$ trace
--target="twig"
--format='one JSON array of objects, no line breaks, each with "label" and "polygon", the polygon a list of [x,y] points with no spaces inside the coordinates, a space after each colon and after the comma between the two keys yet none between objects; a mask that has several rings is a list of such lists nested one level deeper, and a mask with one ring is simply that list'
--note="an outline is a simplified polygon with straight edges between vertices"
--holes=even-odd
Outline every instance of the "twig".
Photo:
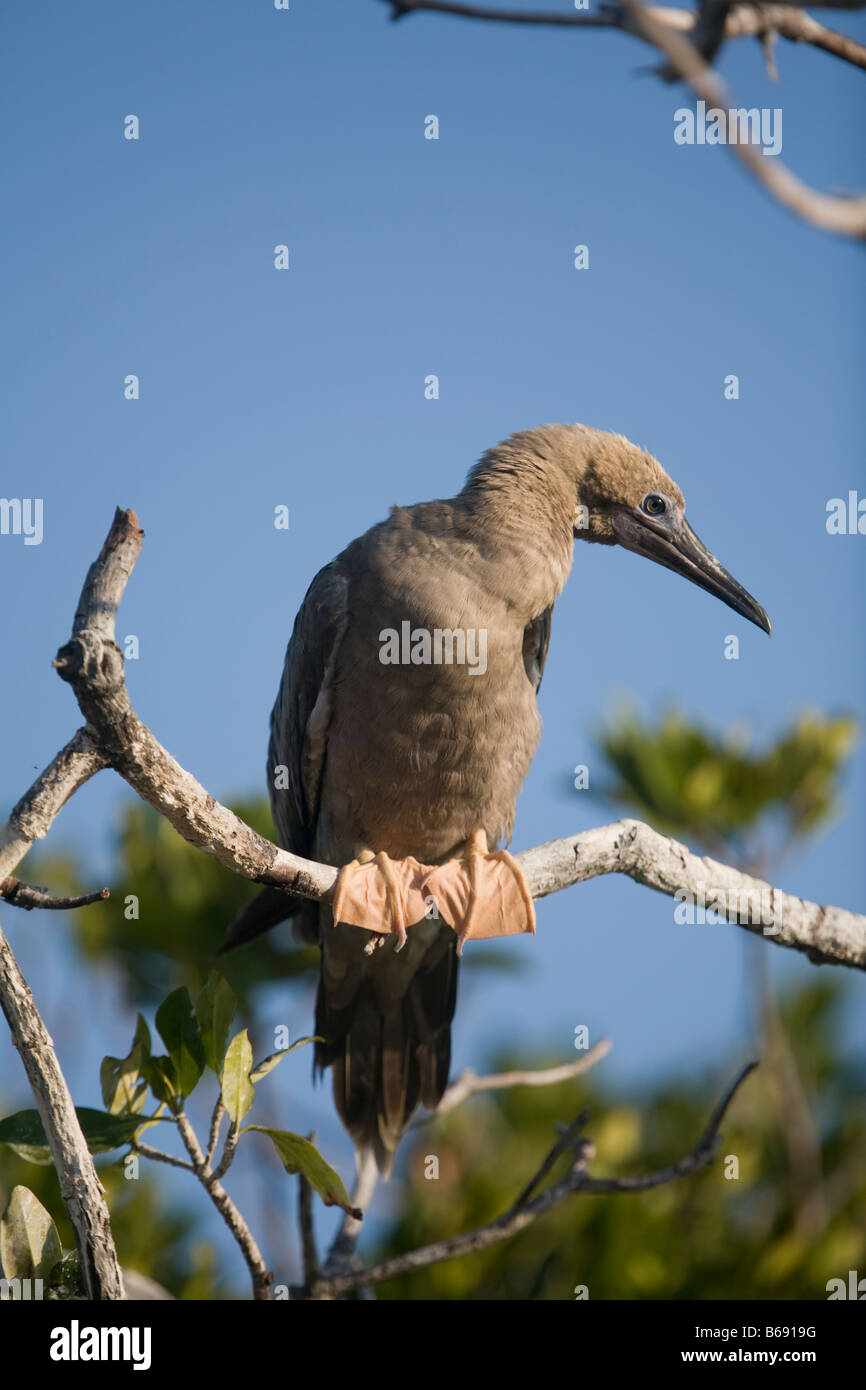
[{"label": "twig", "polygon": [[570,1151],[585,1162],[592,1156],[592,1147],[589,1141],[582,1140],[580,1136],[589,1119],[589,1110],[583,1109],[577,1116],[570,1126],[565,1129],[544,1159],[536,1172],[516,1198],[507,1214],[507,1218],[527,1205],[538,1188],[551,1171],[562,1155]]},{"label": "twig", "polygon": [[181,1112],[176,1117],[179,1133],[192,1161],[192,1170],[205,1188],[211,1200],[238,1244],[251,1276],[254,1300],[269,1301],[273,1277],[272,1272],[268,1270],[259,1248],[245,1220],[219,1181],[220,1169],[213,1173],[208,1173],[206,1157],[186,1113]]},{"label": "twig", "polygon": [[[806,43],[861,68],[866,68],[866,48],[850,37],[821,25],[795,3],[779,4],[740,3],[728,7],[723,35],[725,41],[742,37],[762,38],[770,29],[788,41]],[[576,12],[530,11],[447,2],[443,0],[385,0],[396,11],[391,18],[398,19],[425,11],[456,17],[505,23],[573,28],[613,29],[647,41],[635,28],[625,8],[619,3],[602,4],[597,11]],[[700,17],[688,10],[656,5],[646,7],[649,15],[675,31],[695,31]],[[860,9],[864,0],[846,4],[843,0],[811,0],[810,8]]]},{"label": "twig", "polygon": [[783,206],[814,226],[833,233],[866,239],[866,197],[829,195],[813,190],[788,170],[777,158],[765,158],[762,151],[748,142],[728,141],[728,110],[732,104],[724,86],[691,43],[664,23],[660,22],[637,0],[621,0],[643,37],[667,56],[673,68],[699,99],[720,113],[720,129],[725,144],[769,194]]},{"label": "twig", "polygon": [[[324,1267],[325,1275],[335,1274],[350,1267],[362,1226],[362,1220],[350,1213],[345,1213],[337,1234],[330,1248]],[[372,1152],[368,1150],[362,1152],[355,1186],[352,1195],[352,1205],[354,1209],[367,1213],[378,1182],[378,1169]]]},{"label": "twig", "polygon": [[136,1139],[130,1145],[131,1152],[155,1161],[180,1168],[195,1174],[198,1170],[188,1161],[155,1148],[144,1142]]},{"label": "twig", "polygon": [[0,1005],[10,1027],[13,1042],[20,1055],[39,1111],[60,1184],[61,1195],[75,1234],[81,1272],[89,1300],[121,1300],[125,1298],[121,1272],[112,1235],[107,1203],[53,1046],[30,991],[4,935],[0,929]]},{"label": "twig", "polygon": [[547,1069],[531,1070],[519,1070],[479,1077],[472,1069],[465,1070],[458,1079],[447,1088],[434,1112],[418,1123],[426,1125],[436,1118],[448,1113],[476,1094],[522,1086],[533,1087],[553,1085],[583,1074],[609,1053],[612,1044],[611,1039],[604,1038],[583,1056],[572,1062]]},{"label": "twig", "polygon": [[221,1124],[225,1111],[221,1093],[217,1099],[212,1113],[208,1143],[205,1158],[205,1165],[207,1169],[211,1168],[218,1141]]},{"label": "twig", "polygon": [[576,1193],[632,1193],[661,1185],[696,1172],[710,1161],[718,1141],[721,1121],[737,1090],[757,1064],[751,1062],[739,1072],[714,1109],[706,1127],[694,1149],[676,1164],[653,1173],[634,1178],[592,1179],[585,1172],[586,1157],[581,1154],[565,1178],[522,1206],[514,1205],[495,1221],[479,1230],[383,1260],[374,1265],[329,1276],[326,1270],[314,1289],[314,1297],[331,1298],[359,1287],[377,1284],[453,1258],[486,1249],[519,1233],[566,1198]]},{"label": "twig", "polygon": [[104,901],[110,897],[110,890],[106,887],[84,895],[69,897],[53,896],[45,889],[24,883],[15,877],[9,876],[0,881],[0,896],[11,905],[30,911],[35,908],[57,910],[69,910],[90,905],[98,901]]},{"label": "twig", "polygon": [[239,1130],[232,1124],[226,1137],[222,1156],[218,1165],[213,1172],[213,1178],[218,1179],[224,1176],[233,1161],[239,1137]]},{"label": "twig", "polygon": [[0,832],[0,879],[11,875],[36,840],[43,838],[68,799],[96,773],[110,764],[98,746],[91,730],[82,727],[53,759],[12,810],[7,823]]},{"label": "twig", "polygon": [[[319,1266],[319,1259],[314,1230],[313,1215],[312,1186],[302,1172],[299,1176],[298,1207],[298,1221],[300,1230],[305,1286],[309,1289],[317,1277]],[[314,1131],[308,1136],[310,1143],[315,1143],[316,1135]]]},{"label": "twig", "polygon": [[[683,79],[707,106],[721,111],[720,130],[726,144],[768,194],[789,211],[822,230],[866,240],[866,196],[838,196],[814,191],[775,158],[768,159],[750,143],[727,140],[729,97],[709,65],[725,38],[742,33],[761,37],[770,30],[795,41],[809,43],[866,69],[866,49],[855,41],[826,29],[793,5],[773,7],[774,15],[751,19],[742,5],[729,16],[726,0],[703,0],[699,14],[671,19],[678,11],[642,5],[636,0],[618,0],[597,13],[565,14],[497,9],[441,0],[390,0],[394,19],[422,11],[500,22],[619,29],[642,39],[665,55],[670,62],[656,69],[665,80]],[[691,30],[695,41],[691,42],[676,30]],[[844,8],[859,8],[862,0],[855,4]]]}]

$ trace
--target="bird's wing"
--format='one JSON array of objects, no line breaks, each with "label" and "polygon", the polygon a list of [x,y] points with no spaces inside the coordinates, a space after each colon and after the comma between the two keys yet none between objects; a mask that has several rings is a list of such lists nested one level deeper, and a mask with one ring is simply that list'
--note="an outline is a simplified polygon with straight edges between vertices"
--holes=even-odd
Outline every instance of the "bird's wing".
[{"label": "bird's wing", "polygon": [[528,624],[524,631],[523,642],[523,660],[527,676],[537,693],[540,686],[547,657],[550,637],[553,604]]},{"label": "bird's wing", "polygon": [[312,582],[296,618],[286,655],[281,683],[271,717],[268,759],[268,779],[272,810],[281,846],[297,854],[308,855],[311,851],[316,825],[329,726],[333,710],[334,683],[340,644],[348,622],[348,577],[337,560],[324,567]]},{"label": "bird's wing", "polygon": [[[299,611],[287,650],[281,683],[271,717],[268,759],[268,782],[272,811],[281,846],[301,856],[309,856],[313,846],[329,725],[332,712],[336,661],[348,618],[348,580],[338,560],[324,567],[312,582]],[[265,887],[241,909],[229,928],[219,951],[223,953],[255,939],[302,909],[304,903],[275,888]],[[315,940],[315,912],[296,923],[296,935]]]}]

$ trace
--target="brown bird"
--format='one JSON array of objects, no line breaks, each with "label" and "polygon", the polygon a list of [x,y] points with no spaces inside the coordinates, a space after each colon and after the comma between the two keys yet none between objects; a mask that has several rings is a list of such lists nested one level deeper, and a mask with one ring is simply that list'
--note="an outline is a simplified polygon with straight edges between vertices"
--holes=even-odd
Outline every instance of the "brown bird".
[{"label": "brown bird", "polygon": [[316,1068],[333,1067],[334,1102],[359,1151],[373,1150],[381,1172],[389,1172],[396,1147],[418,1103],[435,1108],[448,1081],[459,949],[466,937],[534,929],[532,901],[517,863],[496,848],[511,839],[516,801],[541,735],[536,699],[547,655],[553,606],[571,570],[574,538],[634,550],[690,579],[769,633],[767,614],[701,543],[685,519],[683,494],[651,455],[620,436],[577,425],[551,425],[514,435],[481,457],[457,497],[400,508],[356,540],[315,577],[295,621],[272,721],[267,777],[280,844],[300,855],[343,866],[332,908],[265,889],[235,922],[225,946],[237,946],[292,914],[297,937],[322,947],[316,1015]]}]

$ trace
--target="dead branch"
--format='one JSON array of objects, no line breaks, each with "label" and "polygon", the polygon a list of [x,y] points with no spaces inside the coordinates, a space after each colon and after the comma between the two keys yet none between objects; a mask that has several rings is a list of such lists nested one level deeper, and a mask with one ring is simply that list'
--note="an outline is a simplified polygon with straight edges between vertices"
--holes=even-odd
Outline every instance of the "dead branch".
[{"label": "dead branch", "polygon": [[0,881],[0,897],[10,904],[28,911],[37,908],[45,910],[71,910],[106,900],[110,897],[110,890],[106,887],[84,895],[68,897],[60,897],[49,894],[47,889],[27,884],[12,876],[8,876]]},{"label": "dead branch", "polygon": [[725,88],[697,50],[687,39],[653,17],[638,0],[620,0],[645,38],[668,58],[671,66],[688,85],[697,98],[706,102],[708,107],[721,112],[721,128],[726,146],[765,190],[778,202],[803,220],[823,230],[866,240],[866,197],[829,195],[812,189],[793,174],[776,157],[768,159],[753,144],[728,141],[728,110],[734,105]]},{"label": "dead branch", "polygon": [[81,1274],[88,1297],[92,1300],[123,1300],[125,1295],[104,1193],[79,1124],[74,1105],[49,1036],[28,987],[4,935],[0,929],[0,1003],[29,1080],[59,1178],[61,1194],[75,1234]]},{"label": "dead branch", "polygon": [[[290,854],[263,838],[217,801],[165,751],[132,709],[124,682],[122,657],[113,637],[114,616],[141,542],[135,514],[118,512],[99,558],[90,571],[80,600],[72,641],[61,649],[55,664],[72,686],[91,724],[75,736],[17,805],[0,840],[0,868],[14,868],[13,855],[25,852],[35,838],[42,836],[71,793],[99,768],[113,765],[140,795],[170,820],[184,839],[214,856],[236,874],[312,899],[328,899],[340,870]],[[618,872],[667,895],[681,891],[697,896],[709,886],[727,891],[738,903],[770,894],[773,924],[741,919],[738,924],[779,944],[803,951],[815,960],[866,967],[866,918],[842,909],[811,904],[709,858],[692,855],[684,846],[637,821],[628,819],[528,850],[518,856],[536,899],[597,875]],[[744,915],[739,911],[726,913],[731,921]]]},{"label": "dead branch", "polygon": [[434,1112],[418,1123],[425,1125],[450,1112],[475,1095],[494,1090],[510,1089],[516,1087],[536,1087],[554,1085],[583,1074],[609,1053],[612,1044],[610,1039],[604,1038],[583,1056],[569,1063],[545,1069],[531,1070],[517,1070],[505,1073],[480,1076],[470,1069],[465,1070],[458,1079],[447,1088]]},{"label": "dead branch", "polygon": [[[848,36],[828,28],[812,18],[796,2],[779,4],[745,3],[701,6],[698,15],[688,10],[665,6],[646,6],[647,14],[676,31],[691,33],[695,47],[710,61],[724,41],[745,37],[761,39],[770,31],[792,42],[806,43],[862,69],[866,68],[866,48]],[[444,0],[385,0],[392,6],[394,20],[423,11],[459,17],[505,23],[573,28],[614,29],[644,39],[624,7],[617,3],[602,4],[597,12],[558,12],[528,11],[448,2]],[[843,0],[813,0],[808,8],[834,8],[852,10],[862,8],[864,0],[847,3]],[[719,13],[725,11],[723,28],[719,21]]]},{"label": "dead branch", "polygon": [[[698,14],[641,4],[638,0],[618,0],[595,13],[559,14],[552,12],[510,10],[441,0],[388,0],[394,20],[421,11],[499,22],[618,29],[641,39],[662,53],[669,61],[656,70],[665,81],[682,79],[708,107],[723,112],[720,128],[727,146],[772,199],[809,224],[835,234],[866,240],[866,196],[825,194],[811,188],[778,161],[778,157],[768,159],[750,143],[728,142],[728,110],[734,105],[710,64],[728,37],[753,36],[763,41],[775,35],[811,44],[866,70],[866,48],[847,37],[825,28],[794,4],[780,6],[740,5],[731,10],[726,0],[702,0]],[[843,0],[839,8],[861,8],[863,0],[846,5]],[[688,30],[693,42],[682,35]]]},{"label": "dead branch", "polygon": [[[59,651],[55,666],[72,687],[102,757],[188,841],[240,876],[277,887],[300,897],[329,901],[340,870],[293,855],[260,836],[212,796],[169,755],[133,710],[125,687],[122,655],[114,639],[114,617],[141,541],[135,513],[118,511],[101,554],[89,573],[80,599],[72,640]],[[806,953],[815,963],[833,963],[866,968],[866,917],[835,907],[823,907],[789,895],[731,867],[691,853],[685,846],[638,821],[627,819],[533,848],[517,856],[536,899],[601,874],[620,873],[669,896],[685,894],[699,900],[710,891],[725,893],[725,918],[780,945]],[[114,548],[121,550],[121,562],[113,558]],[[772,923],[765,921],[769,904]]]},{"label": "dead branch", "polygon": [[[720,1124],[739,1087],[757,1064],[750,1061],[734,1078],[719,1101],[695,1147],[679,1161],[663,1169],[635,1177],[592,1179],[585,1170],[592,1156],[591,1144],[579,1138],[579,1132],[587,1117],[583,1114],[566,1130],[513,1205],[492,1223],[478,1230],[380,1261],[373,1265],[330,1276],[326,1272],[310,1292],[314,1298],[332,1298],[359,1287],[374,1285],[461,1256],[487,1249],[517,1234],[567,1198],[578,1193],[630,1194],[666,1184],[696,1172],[709,1163],[718,1145]],[[536,1197],[532,1194],[560,1156],[569,1151],[574,1155],[574,1163],[565,1177]]]}]

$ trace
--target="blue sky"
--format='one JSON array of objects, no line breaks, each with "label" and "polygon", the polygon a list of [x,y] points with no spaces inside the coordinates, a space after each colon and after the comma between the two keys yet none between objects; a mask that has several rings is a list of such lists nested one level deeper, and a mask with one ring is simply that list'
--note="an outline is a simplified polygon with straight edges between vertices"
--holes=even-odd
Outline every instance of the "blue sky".
[{"label": "blue sky", "polygon": [[[826,535],[825,502],[863,484],[862,251],[801,225],[767,200],[724,149],[675,145],[673,113],[686,98],[639,71],[649,52],[623,35],[506,28],[421,15],[390,25],[378,0],[294,0],[286,13],[261,0],[190,0],[184,5],[6,6],[0,88],[6,156],[3,496],[44,498],[44,543],[0,536],[0,586],[13,619],[3,660],[0,810],[11,805],[76,726],[77,709],[49,662],[67,634],[81,582],[118,504],[136,508],[147,536],[118,624],[141,641],[127,680],[137,710],[182,764],[222,799],[263,787],[266,725],[293,616],[315,571],[391,506],[454,493],[479,452],[517,428],[572,419],[622,432],[651,449],[682,487],[696,531],[766,607],[775,625],[771,641],[688,583],[623,552],[577,545],[573,575],[557,610],[542,697],[545,737],[518,807],[515,849],[614,817],[568,784],[572,767],[592,760],[590,735],[623,692],[649,712],[671,699],[717,726],[738,721],[768,739],[804,707],[863,710],[863,537]],[[748,1046],[744,940],[734,927],[675,928],[669,902],[628,882],[603,879],[542,903],[537,938],[512,945],[527,971],[466,988],[455,1034],[455,1067],[482,1064],[487,1046],[500,1040],[569,1057],[575,1023],[615,1037],[607,1073],[628,1085],[672,1067],[733,1066]],[[783,108],[783,160],[818,187],[864,187],[862,75],[821,52],[779,43],[780,83],[768,82],[757,44],[731,43],[720,66],[739,104]],[[115,1052],[130,1031],[108,980],[86,982],[100,1039],[80,1038],[63,1021],[68,978],[62,926],[3,913],[52,1029],[67,1038],[64,1060],[81,1100],[97,1100],[93,1063],[108,1032]],[[864,749],[846,785],[844,817],[782,873],[782,887],[818,901],[863,907]],[[51,843],[74,846],[99,875],[126,787],[105,773],[62,812]],[[293,1082],[294,1127],[318,1126],[332,1156],[348,1167],[349,1146],[300,1067]],[[773,970],[807,978],[814,967],[773,950]],[[280,1001],[298,1032],[308,1030],[309,999]],[[3,1043],[3,1091],[25,1091]],[[740,661],[722,659],[726,634],[741,636]],[[290,531],[273,530],[273,507],[290,507]],[[140,116],[141,139],[122,139],[126,114]],[[290,246],[290,271],[272,268],[276,244]],[[123,400],[126,374],[140,376],[141,399]],[[590,246],[590,269],[572,268],[575,244]],[[723,399],[726,374],[739,375],[740,400]],[[424,140],[424,116],[439,116],[440,140]],[[838,26],[864,38],[863,18],[845,15]],[[440,376],[439,400],[424,399],[427,374]]]}]

